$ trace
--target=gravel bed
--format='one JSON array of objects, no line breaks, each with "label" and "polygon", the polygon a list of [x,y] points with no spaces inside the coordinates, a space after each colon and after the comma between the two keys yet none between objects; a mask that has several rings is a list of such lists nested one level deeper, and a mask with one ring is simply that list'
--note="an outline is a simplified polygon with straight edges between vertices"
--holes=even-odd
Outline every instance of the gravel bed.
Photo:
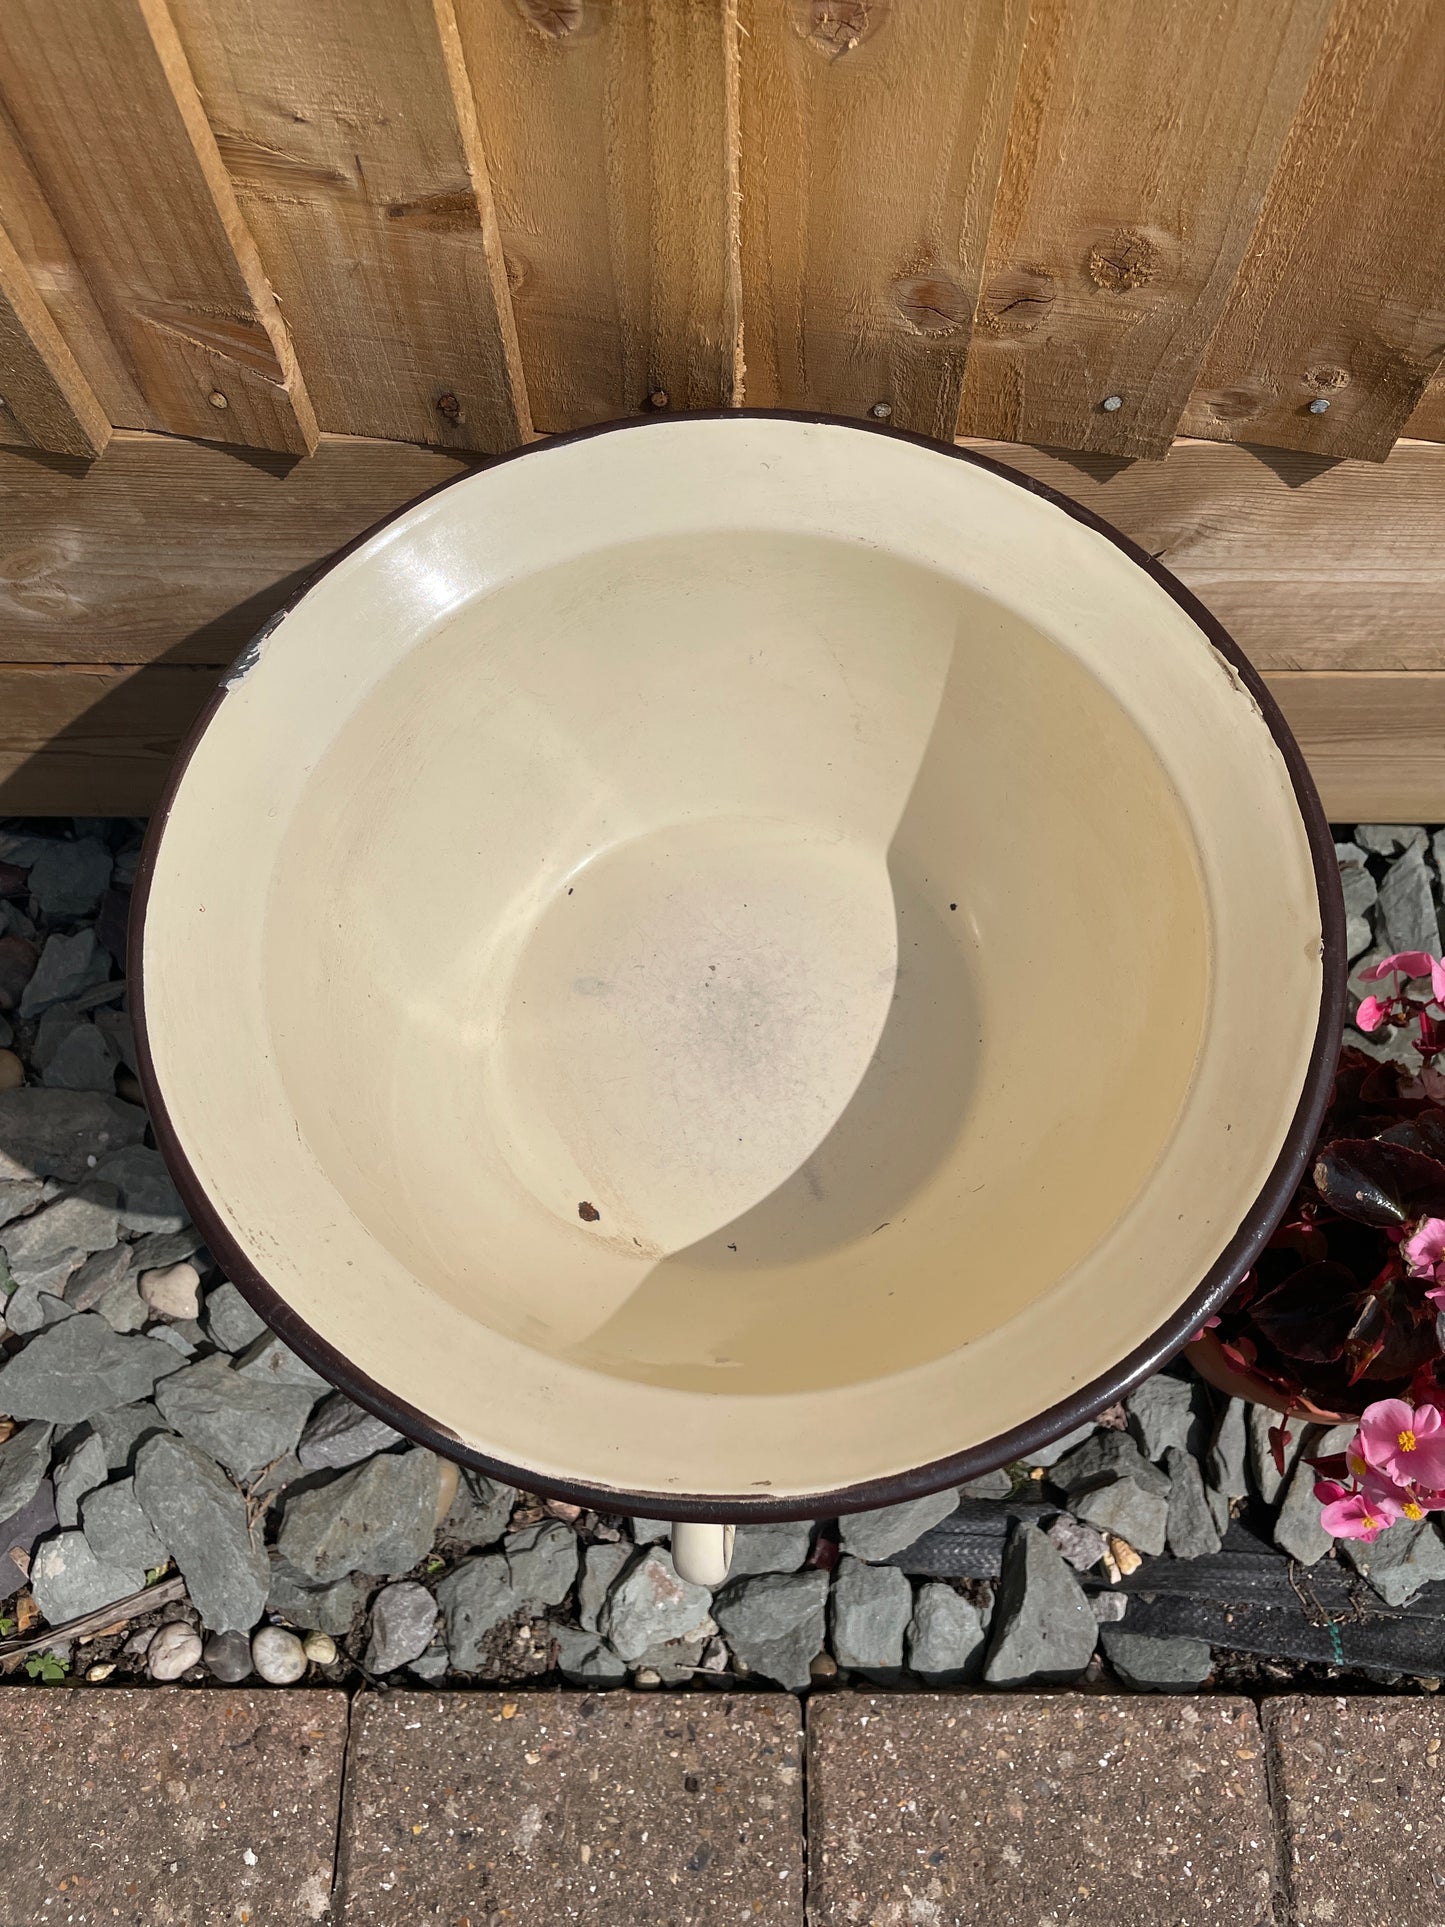
[{"label": "gravel bed", "polygon": [[[120,818],[6,822],[0,844],[0,1667],[11,1680],[488,1683],[809,1689],[852,1679],[896,1686],[1098,1684],[1164,1691],[1341,1677],[1340,1668],[1297,1669],[1206,1642],[1131,1628],[1129,1579],[1145,1561],[1208,1559],[1244,1517],[1305,1569],[1335,1565],[1298,1453],[1330,1445],[1311,1433],[1281,1479],[1269,1459],[1267,1413],[1215,1397],[1177,1366],[1068,1439],[957,1492],[839,1521],[741,1528],[732,1577],[715,1595],[676,1578],[664,1522],[595,1514],[477,1477],[404,1440],[330,1387],[272,1334],[220,1272],[190,1223],[154,1146],[137,1079],[122,967],[126,918],[143,825]],[[1354,969],[1391,949],[1438,949],[1445,830],[1363,824],[1337,833]],[[1434,1524],[1395,1527],[1357,1559],[1354,1581],[1399,1608],[1445,1577],[1445,1542]],[[910,1549],[964,1515],[993,1521],[1001,1553],[991,1578],[909,1574]],[[1349,1040],[1379,1057],[1398,1047],[1352,1030]]]}]

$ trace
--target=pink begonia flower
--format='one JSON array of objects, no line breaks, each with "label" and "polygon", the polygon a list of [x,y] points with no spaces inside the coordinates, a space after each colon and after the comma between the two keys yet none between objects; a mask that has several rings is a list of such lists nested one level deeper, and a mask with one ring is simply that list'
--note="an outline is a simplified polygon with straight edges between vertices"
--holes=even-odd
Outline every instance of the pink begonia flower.
[{"label": "pink begonia flower", "polygon": [[1373,966],[1361,970],[1358,974],[1360,981],[1377,981],[1391,975],[1397,974],[1412,978],[1431,976],[1433,982],[1435,971],[1440,968],[1440,961],[1424,951],[1391,954]]},{"label": "pink begonia flower", "polygon": [[1355,1022],[1359,1030],[1367,1034],[1372,1033],[1381,1027],[1389,1013],[1390,1004],[1372,995],[1363,999],[1355,1015]]},{"label": "pink begonia flower", "polygon": [[1438,1311],[1445,1311],[1445,1282],[1438,1286],[1425,1292],[1424,1297],[1436,1306]]},{"label": "pink begonia flower", "polygon": [[1427,1217],[1422,1220],[1414,1234],[1403,1243],[1402,1252],[1411,1277],[1435,1279],[1439,1275],[1445,1284],[1445,1276],[1441,1276],[1440,1267],[1445,1257],[1445,1218]]},{"label": "pink begonia flower", "polygon": [[1383,1495],[1377,1497],[1363,1491],[1351,1494],[1335,1481],[1319,1480],[1314,1487],[1315,1496],[1322,1502],[1321,1525],[1332,1537],[1357,1539],[1372,1543],[1382,1530],[1400,1516],[1401,1506]]},{"label": "pink begonia flower", "polygon": [[1419,1486],[1433,1489],[1445,1486],[1445,1425],[1437,1408],[1428,1405],[1412,1406],[1402,1399],[1386,1399],[1370,1405],[1362,1416],[1359,1435],[1361,1452],[1372,1472],[1400,1486]]}]

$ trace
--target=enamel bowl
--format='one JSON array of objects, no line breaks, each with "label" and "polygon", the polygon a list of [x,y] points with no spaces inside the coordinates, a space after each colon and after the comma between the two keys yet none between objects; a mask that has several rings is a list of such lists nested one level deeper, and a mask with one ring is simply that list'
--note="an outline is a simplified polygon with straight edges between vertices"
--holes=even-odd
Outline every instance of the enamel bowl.
[{"label": "enamel bowl", "polygon": [[1247,1268],[1296,1185],[1324,1102],[1340,1036],[1344,929],[1329,833],[1297,751],[1261,683],[1210,616],[1156,563],[1080,508],[972,454],[858,424],[745,412],[624,424],[537,444],[422,499],[338,558],[256,639],[203,716],[150,830],[134,938],[143,1075],[160,1142],[212,1251],[262,1314],[330,1379],[414,1438],[517,1483],[612,1509],[712,1520],[831,1514],[955,1484],[1081,1422],[1180,1347]]}]

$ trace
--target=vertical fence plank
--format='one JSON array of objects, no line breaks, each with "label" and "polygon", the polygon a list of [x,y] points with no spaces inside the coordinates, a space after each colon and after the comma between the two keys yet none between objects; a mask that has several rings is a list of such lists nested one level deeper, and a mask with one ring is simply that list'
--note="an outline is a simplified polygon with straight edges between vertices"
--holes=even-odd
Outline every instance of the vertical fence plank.
[{"label": "vertical fence plank", "polygon": [[1445,353],[1445,11],[1439,0],[1340,0],[1224,319],[1215,334],[1185,426],[1190,435],[1295,448],[1327,456],[1384,460]]},{"label": "vertical fence plank", "polygon": [[26,157],[0,101],[0,203],[7,232],[25,268],[112,425],[133,428],[154,427],[153,416],[136,383],[134,373],[111,334]]},{"label": "vertical fence plank", "polygon": [[163,0],[5,0],[0,7],[0,88],[5,108],[91,290],[145,397],[154,425],[191,436],[304,452],[315,445],[316,425],[280,314],[241,216]]},{"label": "vertical fence plank", "polygon": [[1158,0],[1034,0],[959,423],[963,433],[1136,456],[1161,456],[1168,447],[1258,214],[1325,25],[1330,0],[1220,0],[1208,6],[1159,5]]},{"label": "vertical fence plank", "polygon": [[530,427],[491,195],[449,0],[173,0],[177,23],[221,153],[284,313],[320,424],[326,430],[494,452],[517,444]]},{"label": "vertical fence plank", "polygon": [[21,440],[40,449],[84,457],[98,456],[110,438],[111,424],[70,351],[5,230],[0,227],[0,439]]},{"label": "vertical fence plank", "polygon": [[950,438],[954,430],[989,224],[1027,17],[1027,0],[919,0],[885,9],[857,0],[743,0],[740,58],[744,340],[748,402],[861,416],[882,408],[896,425]]},{"label": "vertical fence plank", "polygon": [[734,400],[738,343],[734,0],[457,0],[457,17],[489,162],[533,416],[539,429],[551,432],[637,412],[658,394],[673,408],[718,407]]}]

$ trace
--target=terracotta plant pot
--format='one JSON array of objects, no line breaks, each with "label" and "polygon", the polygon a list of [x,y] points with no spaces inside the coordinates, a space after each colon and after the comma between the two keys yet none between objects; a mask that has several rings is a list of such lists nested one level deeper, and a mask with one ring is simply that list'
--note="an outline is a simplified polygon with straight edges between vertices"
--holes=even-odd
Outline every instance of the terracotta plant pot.
[{"label": "terracotta plant pot", "polygon": [[1211,1385],[1228,1396],[1239,1397],[1286,1416],[1314,1423],[1336,1424],[1359,1417],[1315,1405],[1306,1397],[1291,1399],[1257,1375],[1238,1370],[1229,1363],[1219,1342],[1212,1332],[1206,1332],[1187,1347],[1186,1355],[1193,1369]]},{"label": "terracotta plant pot", "polygon": [[210,703],[152,822],[132,927],[141,1072],[158,1137],[207,1244],[258,1309],[313,1365],[409,1435],[510,1481],[606,1508],[702,1521],[821,1516],[959,1484],[1080,1422],[1176,1352],[1250,1265],[1296,1186],[1328,1092],[1342,1022],[1343,914],[1331,838],[1300,756],[1267,692],[1217,622],[1153,559],[1074,504],[969,452],[858,424],[728,410],[556,437],[462,477],[359,543],[271,622]]}]

